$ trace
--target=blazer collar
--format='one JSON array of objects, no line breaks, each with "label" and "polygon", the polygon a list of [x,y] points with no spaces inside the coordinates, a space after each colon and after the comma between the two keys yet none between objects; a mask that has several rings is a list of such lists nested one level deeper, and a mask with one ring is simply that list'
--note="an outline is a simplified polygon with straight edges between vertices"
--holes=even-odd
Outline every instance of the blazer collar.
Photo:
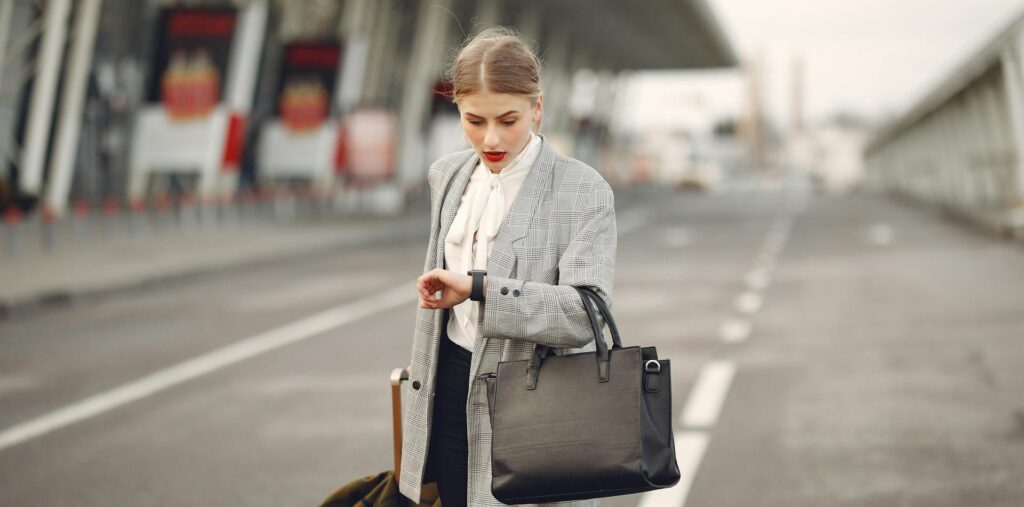
[{"label": "blazer collar", "polygon": [[[549,188],[554,166],[558,157],[543,134],[539,134],[542,142],[539,154],[498,230],[494,247],[491,251],[487,271],[495,276],[509,277],[515,265],[515,255],[511,246],[526,236],[531,219],[545,191]],[[437,240],[438,267],[443,265],[444,240],[453,222],[463,195],[471,175],[479,161],[479,157],[474,153],[450,176],[450,186],[444,194],[441,211],[440,234]]]},{"label": "blazer collar", "polygon": [[541,198],[550,187],[553,170],[556,158],[556,154],[542,134],[538,134],[541,138],[541,146],[540,151],[533,165],[513,203],[512,207],[506,215],[499,229],[498,236],[504,235],[510,244],[517,242],[526,236],[531,219]]}]

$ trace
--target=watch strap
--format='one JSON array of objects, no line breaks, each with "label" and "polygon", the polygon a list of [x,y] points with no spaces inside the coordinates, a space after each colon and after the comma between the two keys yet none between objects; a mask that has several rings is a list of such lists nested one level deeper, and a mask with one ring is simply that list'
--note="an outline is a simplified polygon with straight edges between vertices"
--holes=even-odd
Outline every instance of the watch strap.
[{"label": "watch strap", "polygon": [[484,300],[483,281],[487,271],[481,270],[470,270],[467,274],[471,275],[472,277],[471,289],[469,297],[470,300],[479,302]]}]

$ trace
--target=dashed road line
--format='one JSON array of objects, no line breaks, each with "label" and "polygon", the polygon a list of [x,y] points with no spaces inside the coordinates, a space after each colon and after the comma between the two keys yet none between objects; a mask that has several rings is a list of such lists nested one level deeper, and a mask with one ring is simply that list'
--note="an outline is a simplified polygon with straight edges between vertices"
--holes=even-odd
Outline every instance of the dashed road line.
[{"label": "dashed road line", "polygon": [[889,225],[882,223],[878,223],[869,227],[867,234],[870,242],[877,245],[884,246],[892,243],[895,235],[894,229]]},{"label": "dashed road line", "polygon": [[683,227],[674,227],[676,228],[671,228],[665,231],[663,235],[663,243],[670,248],[679,248],[690,244],[691,240],[691,236],[688,230]]},{"label": "dashed road line", "polygon": [[648,213],[646,209],[640,207],[636,207],[625,211],[618,216],[616,222],[617,234],[620,236],[630,233],[646,224],[648,219]]},{"label": "dashed road line", "polygon": [[710,428],[716,423],[729,388],[736,371],[736,366],[733,361],[723,360],[715,360],[707,363],[701,368],[696,384],[691,392],[689,400],[682,415],[682,424],[688,428]]},{"label": "dashed road line", "polygon": [[737,296],[734,302],[734,307],[741,313],[749,315],[755,313],[760,310],[763,305],[763,299],[761,295],[754,291],[746,291]]},{"label": "dashed road line", "polygon": [[[710,437],[707,431],[716,424],[720,414],[737,369],[736,364],[728,360],[712,360],[702,366],[680,418],[685,430],[674,432],[676,455],[681,475],[679,483],[673,487],[648,492],[641,497],[639,507],[684,506],[709,443]],[[741,313],[748,315],[755,313],[764,305],[761,293],[770,283],[777,257],[788,240],[791,231],[793,216],[788,216],[783,220],[775,222],[757,258],[756,267],[747,273],[744,279],[747,289],[734,300],[734,308]],[[719,328],[719,338],[726,343],[736,343],[746,341],[754,327],[748,318],[729,318]]]},{"label": "dashed road line", "polygon": [[756,268],[747,273],[744,279],[748,289],[762,291],[770,284],[771,278],[768,270],[761,268]]},{"label": "dashed road line", "polygon": [[752,334],[753,326],[749,320],[740,318],[731,318],[722,323],[719,329],[719,336],[722,341],[728,343],[737,343],[745,341]]}]

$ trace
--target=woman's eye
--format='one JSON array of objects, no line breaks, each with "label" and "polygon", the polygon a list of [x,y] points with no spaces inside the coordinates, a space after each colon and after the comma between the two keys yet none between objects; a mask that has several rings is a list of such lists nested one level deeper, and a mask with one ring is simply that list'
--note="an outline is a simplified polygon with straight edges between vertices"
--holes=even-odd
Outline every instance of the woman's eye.
[{"label": "woman's eye", "polygon": [[506,120],[502,122],[504,123],[503,124],[507,126],[510,126],[514,124],[516,120]]},{"label": "woman's eye", "polygon": [[468,124],[469,123],[472,125],[480,125],[483,123],[479,120],[468,120]]}]

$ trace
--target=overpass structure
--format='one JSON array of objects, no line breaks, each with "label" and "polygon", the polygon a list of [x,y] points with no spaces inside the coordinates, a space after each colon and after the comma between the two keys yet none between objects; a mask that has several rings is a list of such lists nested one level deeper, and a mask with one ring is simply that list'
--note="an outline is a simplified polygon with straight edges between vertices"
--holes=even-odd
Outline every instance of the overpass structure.
[{"label": "overpass structure", "polygon": [[1024,15],[1021,15],[973,54],[901,117],[881,130],[865,150],[866,180],[869,185],[928,203],[1010,234],[1024,233]]},{"label": "overpass structure", "polygon": [[[155,50],[139,47],[139,39],[155,40],[163,10],[174,8],[238,9],[240,26],[254,25],[236,35],[227,48],[226,87],[215,112],[227,111],[205,139],[228,139],[223,147],[204,147],[204,165],[225,164],[210,170],[236,174],[220,187],[197,183],[199,199],[237,190],[239,172],[249,171],[260,126],[275,114],[282,48],[291,41],[334,40],[343,49],[328,117],[339,120],[353,111],[368,107],[390,112],[396,121],[393,176],[384,184],[401,197],[424,182],[430,124],[437,106],[431,94],[454,50],[467,36],[490,25],[511,25],[537,44],[544,63],[545,132],[554,139],[571,139],[575,129],[568,106],[575,71],[584,68],[595,70],[602,99],[596,101],[593,121],[606,123],[610,115],[616,74],[631,70],[730,67],[737,64],[735,53],[705,0],[562,0],[346,0],[342,2],[315,0],[146,0],[89,0],[78,4],[68,0],[10,0],[0,11],[0,42],[17,41],[6,49],[0,43],[0,63],[10,69],[34,65],[35,81],[6,79],[0,68],[0,85],[7,89],[0,128],[14,138],[0,146],[20,147],[20,152],[1,153],[10,163],[10,170],[0,172],[0,184],[17,185],[17,193],[44,202],[57,216],[67,211],[70,196],[97,201],[139,192],[144,186],[124,182],[140,169],[126,166],[153,158],[140,157],[138,145],[104,161],[117,167],[102,167],[103,176],[122,180],[91,186],[104,188],[108,195],[76,194],[77,171],[98,169],[69,155],[94,153],[96,149],[77,149],[80,142],[96,142],[97,133],[84,132],[79,112],[100,99],[86,84],[90,76],[101,84],[128,82],[123,98],[155,94],[141,89],[154,76],[121,80],[120,71],[155,72],[146,63]],[[119,138],[136,139],[138,121],[123,121]],[[189,146],[167,146],[169,136],[160,135],[160,151],[175,154]],[[32,53],[31,38],[40,40],[41,56]],[[49,121],[54,109],[64,111],[56,123]],[[217,157],[230,151],[231,168]],[[96,71],[94,62],[105,62],[101,73]],[[142,110],[145,101],[127,105]],[[5,183],[3,173],[16,174]],[[133,40],[124,35],[141,33]]]}]

